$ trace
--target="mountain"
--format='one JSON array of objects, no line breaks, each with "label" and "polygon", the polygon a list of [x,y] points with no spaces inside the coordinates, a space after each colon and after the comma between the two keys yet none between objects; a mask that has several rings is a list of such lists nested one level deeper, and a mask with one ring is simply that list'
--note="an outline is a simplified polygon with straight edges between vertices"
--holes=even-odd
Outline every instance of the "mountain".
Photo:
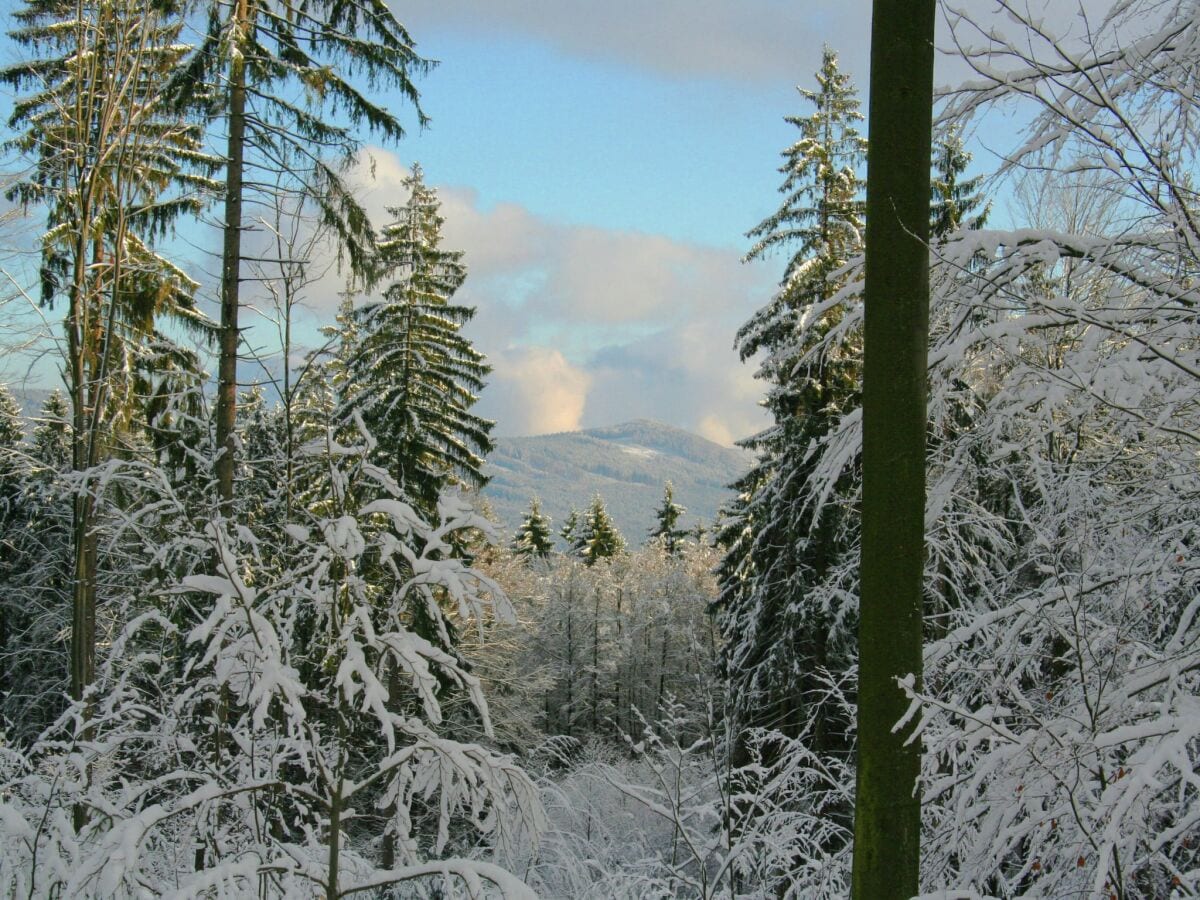
[{"label": "mountain", "polygon": [[557,532],[571,507],[583,509],[598,491],[629,544],[640,545],[651,531],[667,480],[673,483],[675,502],[688,509],[683,523],[689,528],[701,521],[712,524],[719,506],[731,499],[727,486],[749,468],[751,457],[743,451],[724,447],[683,430],[642,419],[617,426],[530,437],[498,438],[485,470],[492,480],[482,493],[502,523],[507,539],[523,519],[533,495],[539,497]]}]

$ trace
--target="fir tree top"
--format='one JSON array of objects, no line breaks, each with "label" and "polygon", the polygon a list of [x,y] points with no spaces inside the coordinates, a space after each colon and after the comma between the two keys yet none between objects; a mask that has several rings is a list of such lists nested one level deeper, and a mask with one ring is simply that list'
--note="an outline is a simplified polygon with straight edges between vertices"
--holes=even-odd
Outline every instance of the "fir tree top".
[{"label": "fir tree top", "polygon": [[542,512],[539,499],[535,497],[531,500],[529,512],[516,533],[512,546],[514,554],[530,558],[546,558],[553,552],[553,535],[550,517]]},{"label": "fir tree top", "polygon": [[[838,265],[861,243],[863,202],[857,169],[866,159],[866,144],[854,124],[863,120],[856,90],[848,76],[840,71],[836,53],[826,45],[823,51],[822,65],[816,76],[819,87],[815,92],[797,87],[798,93],[817,108],[807,117],[789,116],[784,120],[800,129],[800,138],[782,153],[784,162],[779,171],[785,176],[779,191],[785,198],[778,211],[746,234],[756,241],[745,257],[747,261],[760,258],[777,247],[796,247],[780,283],[787,286],[803,274],[808,281],[825,277],[833,265]],[[814,268],[812,259],[828,259],[831,265]]]},{"label": "fir tree top", "polygon": [[661,542],[668,553],[673,555],[677,553],[681,542],[690,532],[679,527],[679,522],[687,510],[674,502],[673,495],[673,484],[669,481],[665,484],[662,504],[656,512],[657,524],[651,532],[650,538]]},{"label": "fir tree top", "polygon": [[973,230],[983,228],[992,207],[990,201],[985,202],[981,193],[983,176],[961,179],[971,160],[971,154],[965,150],[958,126],[951,125],[934,135],[933,160],[934,171],[931,186],[931,237],[935,239],[943,238],[962,227]]},{"label": "fir tree top", "polygon": [[432,515],[441,489],[454,484],[474,489],[485,485],[484,458],[493,446],[490,433],[494,423],[471,412],[491,367],[461,331],[474,315],[475,308],[454,303],[452,298],[467,276],[459,252],[441,248],[442,217],[436,191],[425,184],[419,165],[404,182],[410,193],[407,204],[391,209],[395,221],[383,229],[379,255],[383,266],[395,278],[382,295],[343,315],[346,320],[345,379],[341,385],[339,420],[350,422],[350,410],[357,410],[379,443],[378,457],[418,507]]},{"label": "fir tree top", "polygon": [[604,501],[600,495],[596,493],[587,511],[580,536],[582,544],[581,555],[588,567],[594,565],[598,560],[616,557],[625,551],[626,543],[608,512]]}]

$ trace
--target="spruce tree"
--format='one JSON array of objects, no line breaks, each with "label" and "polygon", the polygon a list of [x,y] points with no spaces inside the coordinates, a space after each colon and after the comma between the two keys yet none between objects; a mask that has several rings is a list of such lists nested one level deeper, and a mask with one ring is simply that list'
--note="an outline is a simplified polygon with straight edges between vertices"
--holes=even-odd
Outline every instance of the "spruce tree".
[{"label": "spruce tree", "polygon": [[650,535],[650,539],[660,541],[667,552],[672,555],[676,555],[679,550],[679,544],[690,534],[689,530],[678,527],[681,518],[686,513],[686,509],[675,503],[673,497],[673,484],[669,481],[665,484],[662,504],[656,512],[656,525]]},{"label": "spruce tree", "polygon": [[849,753],[848,725],[840,708],[822,701],[821,670],[845,670],[853,647],[840,596],[814,593],[814,588],[847,550],[851,525],[848,485],[839,484],[829,497],[813,496],[810,447],[825,436],[858,401],[859,337],[851,332],[838,341],[836,351],[814,359],[809,353],[843,319],[845,302],[833,302],[846,277],[837,275],[862,248],[862,184],[856,171],[864,159],[865,142],[858,132],[859,102],[850,78],[839,70],[835,53],[826,47],[815,91],[800,91],[815,108],[809,116],[787,119],[801,131],[800,139],[784,152],[782,208],[748,234],[757,240],[747,258],[757,258],[778,247],[792,249],[778,293],[739,330],[736,341],[743,360],[764,353],[757,376],[768,384],[764,404],[775,420],[767,430],[741,443],[758,457],[750,472],[732,486],[737,494],[717,534],[725,555],[719,567],[719,621],[726,640],[721,666],[733,704],[735,763],[746,762],[747,729],[774,728],[793,738],[807,732],[817,751]]},{"label": "spruce tree", "polygon": [[586,565],[592,566],[601,559],[610,559],[619,555],[625,551],[626,543],[608,512],[603,498],[596,493],[585,515],[579,537],[581,546],[580,555]]},{"label": "spruce tree", "polygon": [[566,545],[568,557],[581,558],[587,541],[584,536],[585,526],[583,515],[576,507],[572,506],[569,511],[558,533]]},{"label": "spruce tree", "polygon": [[[0,577],[6,581],[8,564],[16,555],[15,530],[21,527],[19,496],[28,470],[20,447],[23,437],[19,406],[6,384],[0,383],[0,560]],[[8,655],[9,616],[4,604],[0,601],[0,691],[7,693],[9,689],[6,660]]]},{"label": "spruce tree", "polygon": [[[202,133],[167,104],[165,86],[185,53],[177,41],[183,24],[177,9],[143,0],[63,2],[59,0],[28,0],[16,14],[19,27],[9,34],[34,57],[0,72],[0,81],[30,93],[17,99],[8,123],[17,135],[6,144],[31,159],[30,172],[9,190],[8,198],[47,208],[47,229],[41,240],[43,303],[66,300],[64,373],[71,403],[71,469],[83,479],[72,497],[71,694],[79,702],[95,676],[100,490],[86,480],[105,456],[118,415],[131,405],[128,399],[135,359],[143,345],[156,335],[157,320],[165,314],[203,331],[206,321],[192,302],[198,285],[151,247],[181,213],[198,211],[197,190],[209,184],[201,173],[211,162],[202,152]],[[75,812],[76,828],[82,827],[84,812],[81,806]]]},{"label": "spruce tree", "polygon": [[554,541],[550,517],[542,512],[538,498],[534,497],[531,501],[529,511],[516,533],[512,546],[513,552],[528,559],[549,557],[553,550]]},{"label": "spruce tree", "polygon": [[32,430],[32,456],[36,469],[44,473],[55,474],[65,471],[69,467],[71,459],[71,426],[70,409],[62,390],[54,389],[46,400]]},{"label": "spruce tree", "polygon": [[960,228],[976,230],[985,226],[992,205],[982,197],[983,176],[964,179],[964,175],[971,160],[971,154],[966,151],[958,127],[951,125],[935,133],[933,141],[933,173],[931,189],[931,213],[930,232],[933,239],[943,239]]},{"label": "spruce tree", "polygon": [[466,278],[461,252],[442,249],[442,219],[436,191],[425,184],[419,165],[403,183],[410,194],[407,204],[390,210],[397,220],[383,229],[379,245],[380,262],[395,279],[380,297],[354,310],[355,341],[346,358],[346,379],[341,396],[341,418],[348,422],[350,410],[357,410],[378,443],[377,456],[415,504],[431,515],[441,490],[451,483],[477,489],[487,482],[482,470],[485,455],[493,448],[490,433],[493,423],[470,412],[490,368],[461,329],[475,314],[474,308],[453,303],[453,297]]},{"label": "spruce tree", "polygon": [[17,447],[16,490],[7,522],[0,522],[0,611],[4,632],[4,652],[0,672],[4,690],[0,694],[0,716],[5,722],[5,739],[15,746],[28,745],[61,716],[70,687],[69,634],[73,571],[72,486],[66,477],[71,470],[71,444],[70,409],[62,391],[53,390],[35,420],[27,447]]},{"label": "spruce tree", "polygon": [[14,396],[6,384],[0,382],[0,452],[10,453],[14,451],[23,438],[23,430],[21,422],[21,410]]}]

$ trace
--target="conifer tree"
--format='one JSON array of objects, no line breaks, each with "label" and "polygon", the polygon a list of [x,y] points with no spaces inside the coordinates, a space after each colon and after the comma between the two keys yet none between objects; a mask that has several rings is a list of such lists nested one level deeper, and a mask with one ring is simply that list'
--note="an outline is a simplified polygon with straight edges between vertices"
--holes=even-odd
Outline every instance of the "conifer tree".
[{"label": "conifer tree", "polygon": [[[18,519],[19,497],[23,481],[28,475],[28,465],[22,446],[24,436],[19,405],[6,384],[0,382],[0,549],[5,559],[10,559],[14,551],[9,530]],[[6,644],[5,629],[0,622],[0,652]]]},{"label": "conifer tree", "polygon": [[[157,320],[165,314],[203,331],[206,321],[192,302],[198,285],[150,246],[181,214],[199,210],[197,191],[209,185],[201,173],[210,163],[202,151],[202,133],[168,105],[164,88],[185,53],[178,40],[182,25],[177,8],[144,0],[63,3],[58,0],[30,0],[16,14],[18,27],[9,35],[34,57],[0,72],[0,81],[30,93],[17,99],[8,123],[17,135],[7,144],[32,160],[30,171],[7,194],[25,205],[40,204],[47,209],[47,230],[42,238],[42,302],[66,299],[64,372],[71,405],[71,468],[83,478],[72,498],[71,694],[79,702],[95,677],[99,488],[88,482],[88,474],[104,459],[116,413],[125,407],[135,359],[144,343],[155,335]],[[76,809],[76,827],[83,825],[83,809]]]},{"label": "conifer tree", "polygon": [[356,340],[346,355],[346,379],[341,399],[344,421],[351,409],[357,410],[379,443],[377,456],[415,504],[432,515],[440,491],[449,483],[477,489],[487,481],[482,471],[484,457],[492,448],[490,433],[493,423],[470,412],[490,368],[461,329],[474,316],[475,308],[454,304],[453,297],[466,278],[461,252],[442,249],[442,219],[436,191],[425,184],[419,165],[403,183],[410,194],[407,204],[390,211],[397,220],[383,229],[379,249],[381,263],[395,279],[378,300],[370,301],[353,312]]},{"label": "conifer tree", "polygon": [[56,389],[49,395],[36,419],[27,447],[18,447],[15,474],[19,479],[6,522],[0,517],[0,617],[3,621],[4,655],[0,676],[4,683],[0,698],[0,716],[5,722],[6,740],[17,746],[26,746],[63,713],[64,699],[70,688],[69,627],[71,620],[72,576],[72,491],[63,476],[71,470],[71,442],[70,409],[63,393]]},{"label": "conifer tree", "polygon": [[[6,563],[0,565],[0,578],[6,575],[7,564],[15,555],[14,531],[19,525],[20,504],[18,500],[23,481],[27,474],[27,464],[23,463],[20,447],[23,437],[19,406],[6,384],[0,383],[0,556]],[[0,603],[0,691],[8,692],[7,666],[2,661],[7,657],[9,625],[7,611]]]},{"label": "conifer tree", "polygon": [[834,51],[825,48],[816,91],[800,91],[816,109],[807,117],[788,117],[802,135],[785,153],[782,208],[748,234],[758,240],[746,257],[754,260],[777,248],[792,249],[778,293],[739,330],[736,343],[743,360],[765,353],[757,376],[768,384],[764,404],[775,421],[767,430],[741,443],[758,456],[750,472],[732,486],[738,495],[721,524],[717,539],[726,552],[719,569],[721,628],[726,639],[721,666],[735,705],[735,762],[746,762],[744,742],[748,728],[774,728],[793,738],[808,729],[817,750],[849,752],[847,725],[840,709],[822,703],[818,682],[822,669],[845,669],[853,640],[836,594],[815,594],[813,588],[838,561],[848,545],[850,503],[839,499],[842,486],[820,501],[812,495],[810,447],[825,436],[858,401],[859,336],[851,330],[839,339],[837,351],[813,359],[811,350],[843,320],[845,301],[834,300],[846,277],[837,275],[862,248],[862,184],[856,172],[864,159],[865,141],[858,133],[859,101],[849,77],[840,71]]},{"label": "conifer tree", "polygon": [[[418,122],[426,124],[413,78],[434,65],[416,54],[413,39],[386,3],[376,0],[317,0],[299,5],[281,0],[207,0],[203,8],[206,34],[176,78],[174,93],[180,102],[199,110],[208,121],[225,120],[226,128],[219,365],[216,423],[218,494],[226,506],[233,498],[241,269],[244,201],[268,183],[278,190],[276,176],[283,167],[300,183],[296,189],[317,201],[321,225],[332,230],[353,271],[370,282],[373,233],[367,215],[342,177],[361,145],[352,128],[365,125],[371,134],[393,142],[406,134],[398,116],[372,95],[389,87],[415,108]],[[224,92],[211,98],[203,94],[202,85],[224,84]]]},{"label": "conifer tree", "polygon": [[542,512],[538,498],[534,497],[531,501],[529,511],[516,533],[512,546],[513,552],[528,559],[549,557],[553,550],[553,536],[550,517]]},{"label": "conifer tree", "polygon": [[661,542],[668,553],[674,556],[679,550],[679,544],[690,534],[689,530],[678,527],[681,518],[686,513],[686,509],[675,503],[673,497],[673,484],[669,481],[665,484],[662,504],[656,512],[656,525],[651,533],[650,538]]},{"label": "conifer tree", "polygon": [[568,557],[580,558],[586,543],[584,538],[585,522],[583,516],[577,508],[572,505],[559,531],[560,536],[566,545]]},{"label": "conifer tree", "polygon": [[10,464],[7,457],[14,452],[23,438],[23,429],[21,423],[21,410],[15,398],[6,384],[0,382],[0,454],[4,454],[5,458],[0,461],[0,471],[3,471],[3,467]]},{"label": "conifer tree", "polygon": [[935,133],[933,143],[933,167],[930,234],[934,239],[944,239],[961,227],[976,230],[985,226],[992,205],[981,196],[983,176],[962,179],[971,160],[971,154],[965,150],[959,128],[951,125]]},{"label": "conifer tree", "polygon": [[627,544],[609,515],[603,498],[597,493],[588,508],[579,535],[581,547],[580,555],[586,565],[591,566],[601,559],[610,559],[623,553]]},{"label": "conifer tree", "polygon": [[71,441],[70,410],[65,396],[61,390],[54,388],[44,403],[40,414],[36,421],[31,435],[32,445],[32,457],[37,468],[45,472],[57,473],[65,470],[70,464]]}]

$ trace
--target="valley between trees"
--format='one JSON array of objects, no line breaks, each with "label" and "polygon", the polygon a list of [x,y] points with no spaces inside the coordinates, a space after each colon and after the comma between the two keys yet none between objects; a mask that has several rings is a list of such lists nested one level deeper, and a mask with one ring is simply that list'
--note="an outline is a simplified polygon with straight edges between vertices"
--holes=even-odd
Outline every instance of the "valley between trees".
[{"label": "valley between trees", "polygon": [[[552,522],[534,490],[516,532],[501,533],[480,496],[495,425],[474,408],[493,369],[465,331],[477,310],[458,299],[471,261],[445,241],[442,200],[414,161],[386,221],[370,221],[356,177],[368,140],[394,144],[426,123],[419,80],[433,65],[383,1],[22,0],[11,14],[7,150],[22,162],[4,184],[33,278],[8,272],[7,322],[8,351],[51,355],[61,378],[41,409],[23,409],[0,384],[0,890],[9,897],[750,898],[1186,898],[1200,893],[1200,468],[1200,216],[1196,188],[1200,6],[1190,0],[1123,0],[1069,33],[1003,0],[1003,27],[977,10],[942,9],[962,84],[932,97],[932,3],[876,2],[872,121],[832,47],[797,97],[775,213],[747,233],[747,258],[780,261],[779,286],[730,339],[761,382],[770,426],[739,443],[752,457],[711,527],[688,526],[671,482],[644,486],[655,524],[645,534],[622,534],[599,493]],[[994,173],[970,174],[973,129],[1010,106],[1024,123]],[[342,295],[315,351],[298,339],[298,315],[337,261]],[[220,248],[209,284],[177,238],[185,226]],[[266,310],[279,344],[270,357],[246,338],[246,311]]]}]

